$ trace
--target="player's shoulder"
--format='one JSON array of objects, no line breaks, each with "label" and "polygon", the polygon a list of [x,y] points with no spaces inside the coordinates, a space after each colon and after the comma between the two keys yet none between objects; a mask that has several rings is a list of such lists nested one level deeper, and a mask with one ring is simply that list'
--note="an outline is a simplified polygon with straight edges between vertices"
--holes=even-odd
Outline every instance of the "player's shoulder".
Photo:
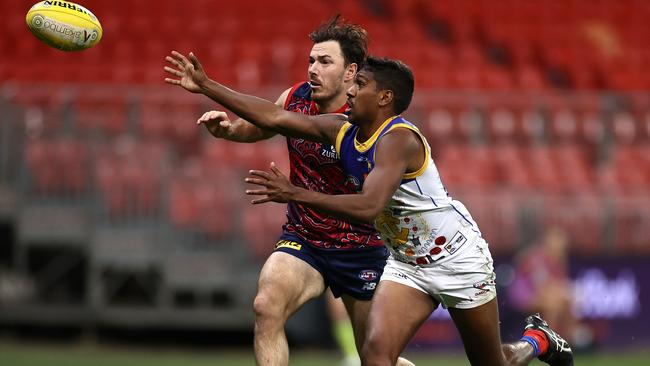
[{"label": "player's shoulder", "polygon": [[281,106],[285,109],[288,109],[290,104],[296,101],[296,100],[311,101],[311,87],[307,81],[303,81],[295,84],[284,91],[280,96],[276,102],[277,105]]},{"label": "player's shoulder", "polygon": [[311,95],[311,87],[307,81],[303,81],[293,85],[285,90],[282,94],[284,98],[286,103],[292,99],[297,98],[310,99]]},{"label": "player's shoulder", "polygon": [[401,138],[412,138],[416,135],[420,135],[420,132],[416,125],[400,116],[396,116],[387,123],[382,127],[379,127],[384,130],[380,133],[386,136],[390,135],[397,136],[404,136]]},{"label": "player's shoulder", "polygon": [[419,151],[420,145],[424,143],[425,139],[423,135],[419,131],[415,125],[401,118],[400,120],[396,120],[388,126],[381,132],[379,137],[376,142],[377,146],[382,145],[382,150],[387,149],[390,151],[404,150],[405,151],[414,152]]},{"label": "player's shoulder", "polygon": [[301,82],[296,84],[291,87],[291,92],[290,92],[292,96],[304,98],[311,98],[311,86],[308,81],[303,81]]}]

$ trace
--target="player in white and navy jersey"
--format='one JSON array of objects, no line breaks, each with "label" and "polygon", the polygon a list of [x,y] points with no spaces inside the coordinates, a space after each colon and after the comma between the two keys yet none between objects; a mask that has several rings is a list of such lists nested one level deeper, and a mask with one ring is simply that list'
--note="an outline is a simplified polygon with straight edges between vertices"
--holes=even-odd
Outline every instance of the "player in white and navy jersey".
[{"label": "player in white and navy jersey", "polygon": [[[447,307],[463,341],[468,358],[472,365],[526,365],[535,357],[555,366],[573,365],[572,352],[567,343],[537,315],[527,317],[523,339],[512,344],[502,344],[500,340],[495,280],[491,255],[478,227],[463,205],[448,196],[433,162],[426,140],[413,125],[399,116],[410,104],[414,83],[410,68],[398,61],[369,57],[348,92],[349,118],[344,115],[305,116],[284,111],[265,101],[235,92],[209,79],[204,81],[201,92],[253,123],[289,136],[300,136],[312,140],[335,143],[349,181],[356,186],[357,194],[328,195],[293,186],[272,163],[270,171],[252,171],[247,181],[264,188],[246,191],[252,195],[261,195],[253,203],[292,201],[361,222],[374,222],[391,254],[373,299],[362,356],[363,365],[392,365],[420,326],[439,305]],[[179,66],[191,74],[202,70],[197,59],[179,61]]]}]

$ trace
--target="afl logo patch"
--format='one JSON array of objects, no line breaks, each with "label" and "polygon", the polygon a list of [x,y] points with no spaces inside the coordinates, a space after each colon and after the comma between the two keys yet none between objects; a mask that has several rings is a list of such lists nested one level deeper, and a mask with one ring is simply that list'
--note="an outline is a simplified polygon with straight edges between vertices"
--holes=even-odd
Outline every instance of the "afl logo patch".
[{"label": "afl logo patch", "polygon": [[360,278],[365,281],[372,281],[376,280],[379,276],[378,272],[377,272],[373,270],[364,270],[359,273],[359,278]]}]

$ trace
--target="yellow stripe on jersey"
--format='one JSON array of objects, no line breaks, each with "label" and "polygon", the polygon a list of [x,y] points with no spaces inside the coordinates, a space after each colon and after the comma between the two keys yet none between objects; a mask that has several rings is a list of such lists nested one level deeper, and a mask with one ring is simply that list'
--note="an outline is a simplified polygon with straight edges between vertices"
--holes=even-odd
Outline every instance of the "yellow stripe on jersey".
[{"label": "yellow stripe on jersey", "polygon": [[405,128],[415,132],[422,142],[425,148],[424,155],[424,160],[422,166],[417,170],[413,172],[403,174],[403,179],[413,179],[423,174],[426,169],[427,168],[430,154],[430,149],[425,139],[421,134],[418,128],[412,125],[404,123],[397,123],[389,128],[386,133],[396,128]]},{"label": "yellow stripe on jersey", "polygon": [[[387,125],[396,118],[400,117],[399,115],[391,117],[382,123],[381,125],[374,133],[369,139],[363,142],[358,142],[356,134],[354,139],[355,147],[358,152],[365,152],[371,148],[385,127]],[[358,135],[358,130],[357,133]]]},{"label": "yellow stripe on jersey", "polygon": [[345,135],[347,131],[352,125],[351,123],[347,122],[345,122],[341,127],[337,135],[335,143],[335,148],[340,157],[341,153],[341,146],[342,140]]}]

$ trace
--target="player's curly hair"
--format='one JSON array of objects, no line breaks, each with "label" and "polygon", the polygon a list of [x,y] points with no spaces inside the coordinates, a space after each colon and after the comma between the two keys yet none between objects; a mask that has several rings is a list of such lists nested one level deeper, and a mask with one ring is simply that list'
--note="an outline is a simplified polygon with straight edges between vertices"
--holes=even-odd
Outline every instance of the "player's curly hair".
[{"label": "player's curly hair", "polygon": [[372,73],[378,90],[392,90],[394,97],[394,112],[399,115],[406,110],[410,104],[414,90],[414,77],[410,68],[401,61],[392,59],[373,56],[368,56],[362,70]]},{"label": "player's curly hair", "polygon": [[359,25],[350,23],[343,19],[339,13],[335,17],[324,23],[315,30],[309,34],[309,38],[315,43],[319,43],[333,40],[338,42],[341,48],[346,67],[352,63],[356,63],[359,68],[364,64],[368,51],[368,40],[367,31]]}]

